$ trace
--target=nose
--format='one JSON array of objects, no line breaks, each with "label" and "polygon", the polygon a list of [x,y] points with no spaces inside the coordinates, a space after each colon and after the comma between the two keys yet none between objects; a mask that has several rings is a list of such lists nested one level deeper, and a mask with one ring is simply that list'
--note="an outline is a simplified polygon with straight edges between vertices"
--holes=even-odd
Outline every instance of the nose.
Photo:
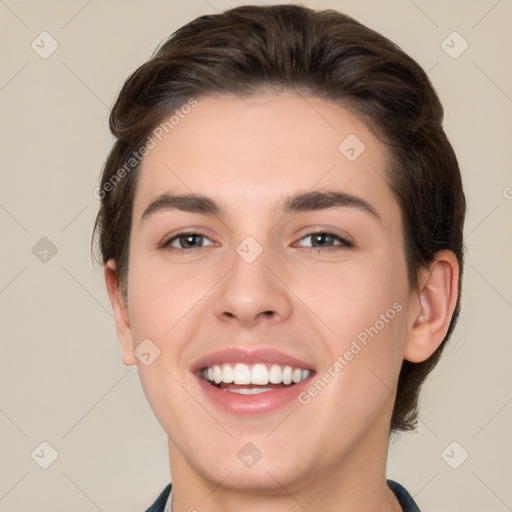
[{"label": "nose", "polygon": [[248,262],[237,253],[234,254],[232,267],[218,287],[215,303],[215,311],[217,318],[224,322],[237,323],[245,327],[252,327],[261,322],[275,324],[285,321],[292,313],[291,291],[287,287],[282,265],[265,250],[254,261]]}]

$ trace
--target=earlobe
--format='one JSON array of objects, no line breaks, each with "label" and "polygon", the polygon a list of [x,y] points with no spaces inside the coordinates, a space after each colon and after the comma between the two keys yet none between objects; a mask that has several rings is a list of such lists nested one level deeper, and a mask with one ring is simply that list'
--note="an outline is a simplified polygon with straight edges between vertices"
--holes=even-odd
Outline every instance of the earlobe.
[{"label": "earlobe", "polygon": [[422,362],[429,358],[442,342],[448,330],[458,297],[459,267],[456,257],[452,251],[444,250],[436,253],[434,260],[428,268],[423,271],[420,281],[420,288],[416,293],[416,303],[411,305],[411,313],[409,333],[403,358],[411,362]]},{"label": "earlobe", "polygon": [[117,336],[121,345],[123,363],[128,366],[133,366],[136,364],[133,352],[134,346],[132,333],[128,311],[127,304],[124,303],[120,289],[117,269],[115,261],[111,259],[104,265],[104,273],[105,281],[115,320]]}]

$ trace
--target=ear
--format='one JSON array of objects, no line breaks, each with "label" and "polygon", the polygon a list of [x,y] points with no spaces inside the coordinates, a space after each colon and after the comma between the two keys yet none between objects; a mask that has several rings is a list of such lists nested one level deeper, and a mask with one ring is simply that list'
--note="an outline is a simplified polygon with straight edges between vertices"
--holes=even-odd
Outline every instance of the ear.
[{"label": "ear", "polygon": [[119,287],[119,282],[116,264],[114,260],[110,259],[104,266],[104,273],[105,281],[113,312],[116,325],[117,336],[121,345],[122,353],[122,360],[125,365],[132,366],[136,364],[133,351],[134,347],[133,339],[127,306],[124,302]]},{"label": "ear", "polygon": [[437,348],[443,340],[447,332],[458,299],[459,267],[457,259],[454,253],[448,250],[442,250],[437,253],[428,269],[423,270],[419,279],[420,285],[411,303],[411,313],[409,330],[404,357],[408,361],[417,363],[425,361]]}]

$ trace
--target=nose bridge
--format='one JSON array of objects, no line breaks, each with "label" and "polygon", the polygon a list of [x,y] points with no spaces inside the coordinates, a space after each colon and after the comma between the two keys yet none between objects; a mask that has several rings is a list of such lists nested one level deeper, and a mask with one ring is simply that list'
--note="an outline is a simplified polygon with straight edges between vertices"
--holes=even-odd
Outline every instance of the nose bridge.
[{"label": "nose bridge", "polygon": [[274,321],[283,320],[291,314],[291,304],[290,297],[286,288],[283,284],[274,274],[274,267],[278,267],[278,255],[273,253],[271,247],[266,247],[251,236],[247,236],[236,247],[232,257],[231,270],[226,276],[216,298],[216,314],[223,320],[230,318],[246,325],[251,325],[262,317],[270,318]]}]

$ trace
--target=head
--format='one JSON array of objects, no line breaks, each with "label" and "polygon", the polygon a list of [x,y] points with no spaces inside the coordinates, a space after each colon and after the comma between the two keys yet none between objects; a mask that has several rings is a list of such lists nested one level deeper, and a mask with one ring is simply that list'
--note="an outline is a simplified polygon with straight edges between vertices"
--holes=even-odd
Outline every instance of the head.
[{"label": "head", "polygon": [[[391,41],[337,11],[316,11],[296,5],[260,7],[246,6],[196,19],[179,29],[126,81],[110,114],[110,129],[117,139],[106,161],[97,195],[102,200],[95,227],[126,364],[138,364],[147,397],[178,452],[192,448],[178,417],[204,419],[211,436],[226,436],[226,454],[233,438],[246,439],[270,451],[273,438],[258,437],[264,418],[249,424],[206,405],[209,415],[196,403],[199,393],[189,373],[203,354],[228,346],[276,348],[314,363],[318,378],[331,367],[331,378],[323,390],[305,394],[293,417],[310,430],[311,451],[343,421],[350,425],[338,448],[346,450],[380,420],[388,434],[416,428],[420,387],[438,361],[456,323],[459,310],[463,255],[464,194],[456,156],[442,127],[443,108],[424,70]],[[149,338],[161,354],[149,367],[134,358],[133,349]],[[174,208],[147,207],[156,201],[170,206],[163,193],[205,195],[216,203],[174,199]],[[334,245],[322,251],[309,250],[313,231],[332,233],[316,241]],[[183,233],[202,235],[203,247],[185,250]],[[337,356],[351,350],[354,355],[338,370],[333,368]],[[241,257],[240,242],[255,256],[250,264]],[[304,446],[293,424],[281,429],[286,439],[292,432]],[[324,412],[323,425],[318,418],[307,424],[311,411]],[[356,413],[357,404],[369,397],[368,410]],[[345,193],[333,209],[333,190]],[[213,431],[219,421],[230,434]],[[286,197],[311,194],[289,201],[283,209]],[[276,446],[284,441],[275,433]]]}]

